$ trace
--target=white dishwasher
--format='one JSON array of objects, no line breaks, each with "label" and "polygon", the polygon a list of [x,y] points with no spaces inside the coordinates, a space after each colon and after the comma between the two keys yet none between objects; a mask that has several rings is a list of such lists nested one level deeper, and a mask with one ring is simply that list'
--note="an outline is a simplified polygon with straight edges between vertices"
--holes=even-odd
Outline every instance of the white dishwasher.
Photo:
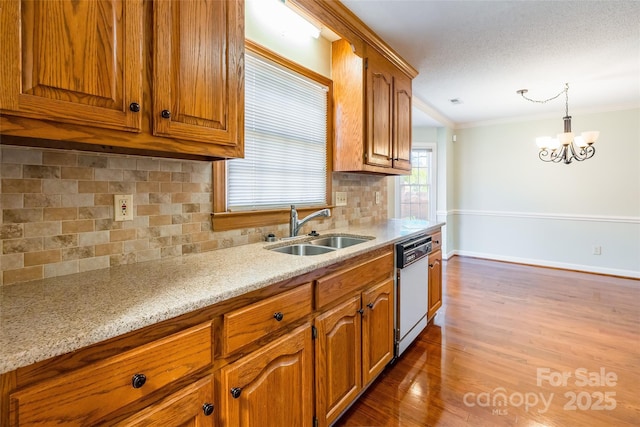
[{"label": "white dishwasher", "polygon": [[431,236],[419,235],[396,244],[396,265],[397,271],[396,294],[397,298],[396,317],[396,357],[399,357],[427,325],[428,297],[428,274],[429,270],[428,255],[432,249]]}]

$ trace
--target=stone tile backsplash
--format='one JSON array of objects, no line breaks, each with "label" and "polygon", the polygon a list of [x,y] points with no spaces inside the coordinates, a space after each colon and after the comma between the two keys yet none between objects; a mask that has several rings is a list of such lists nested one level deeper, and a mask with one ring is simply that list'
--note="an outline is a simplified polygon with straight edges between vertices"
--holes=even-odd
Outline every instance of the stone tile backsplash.
[{"label": "stone tile backsplash", "polygon": [[[26,281],[199,252],[261,241],[270,232],[283,237],[288,231],[288,224],[266,227],[217,232],[212,231],[210,217],[212,206],[212,168],[209,162],[22,147],[0,145],[0,285],[7,285]],[[314,228],[320,231],[343,226],[376,222],[386,219],[387,178],[364,174],[333,173],[333,191],[348,192],[348,206],[334,208],[330,218],[304,225],[302,233]],[[134,194],[134,221],[118,222],[113,220],[113,194]],[[376,190],[382,193],[382,204],[374,204]]]}]

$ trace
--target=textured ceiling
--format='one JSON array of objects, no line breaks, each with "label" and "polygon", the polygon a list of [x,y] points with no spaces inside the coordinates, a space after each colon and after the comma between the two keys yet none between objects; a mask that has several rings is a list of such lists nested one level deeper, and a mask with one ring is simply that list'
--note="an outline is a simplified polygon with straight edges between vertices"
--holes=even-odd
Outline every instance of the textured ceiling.
[{"label": "textured ceiling", "polygon": [[[569,114],[581,111],[603,111],[640,105],[640,1],[438,1],[416,0],[341,0],[344,4],[420,72],[412,85],[418,109],[414,109],[414,122],[418,125],[444,124],[458,127],[481,122],[499,121],[520,117],[564,116],[564,96],[544,104],[536,104],[525,101],[516,94],[517,89],[529,89],[527,96],[536,99],[547,99],[563,91],[565,81],[569,83]],[[449,100],[458,98],[462,103],[453,106]]]}]

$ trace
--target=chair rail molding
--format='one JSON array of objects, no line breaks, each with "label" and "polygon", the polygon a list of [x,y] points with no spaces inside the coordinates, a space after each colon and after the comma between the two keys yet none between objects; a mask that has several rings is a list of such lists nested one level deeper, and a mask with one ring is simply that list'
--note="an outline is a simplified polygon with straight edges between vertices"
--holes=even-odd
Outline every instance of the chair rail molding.
[{"label": "chair rail molding", "polygon": [[640,216],[623,216],[601,215],[586,215],[580,214],[558,213],[525,212],[509,211],[496,211],[480,210],[454,209],[446,212],[447,215],[451,215],[490,216],[520,218],[530,218],[556,220],[583,221],[594,222],[609,222],[635,224],[640,224]]}]

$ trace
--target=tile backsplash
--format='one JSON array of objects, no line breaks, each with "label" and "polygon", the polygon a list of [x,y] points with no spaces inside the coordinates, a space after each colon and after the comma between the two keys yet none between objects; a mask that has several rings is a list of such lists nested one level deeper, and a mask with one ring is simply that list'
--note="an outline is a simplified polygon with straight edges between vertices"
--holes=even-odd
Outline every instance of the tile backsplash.
[{"label": "tile backsplash", "polygon": [[[0,271],[0,285],[7,285],[26,281],[199,252],[261,241],[270,232],[283,237],[288,231],[288,224],[220,232],[212,231],[210,216],[212,205],[212,170],[210,162],[182,160],[0,145]],[[387,178],[372,175],[333,173],[333,191],[348,192],[348,206],[334,208],[330,218],[304,225],[303,233],[312,228],[320,231],[342,226],[371,223],[386,219]],[[113,220],[113,194],[133,194],[134,221],[117,222]],[[377,206],[374,202],[376,190],[382,194],[382,201]]]}]

